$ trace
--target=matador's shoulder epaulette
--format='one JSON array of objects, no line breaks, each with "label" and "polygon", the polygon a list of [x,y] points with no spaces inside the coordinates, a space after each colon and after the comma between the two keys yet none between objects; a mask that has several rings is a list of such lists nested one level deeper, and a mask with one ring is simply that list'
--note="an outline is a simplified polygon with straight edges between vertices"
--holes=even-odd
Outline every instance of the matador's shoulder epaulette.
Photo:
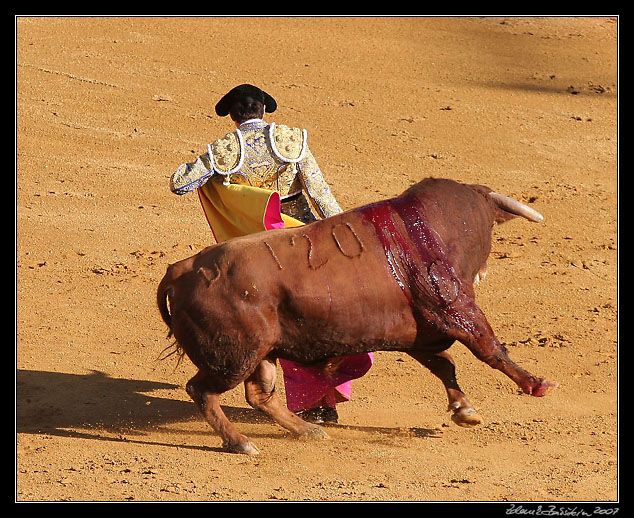
[{"label": "matador's shoulder epaulette", "polygon": [[244,142],[241,130],[237,129],[235,131],[226,135],[222,138],[217,140],[208,146],[208,152],[212,168],[219,174],[226,175],[239,171],[243,165],[244,157]]},{"label": "matador's shoulder epaulette", "polygon": [[279,159],[285,162],[298,162],[303,159],[307,148],[307,131],[299,128],[291,127],[284,125],[277,125],[271,122],[270,127],[270,140],[272,149]]}]

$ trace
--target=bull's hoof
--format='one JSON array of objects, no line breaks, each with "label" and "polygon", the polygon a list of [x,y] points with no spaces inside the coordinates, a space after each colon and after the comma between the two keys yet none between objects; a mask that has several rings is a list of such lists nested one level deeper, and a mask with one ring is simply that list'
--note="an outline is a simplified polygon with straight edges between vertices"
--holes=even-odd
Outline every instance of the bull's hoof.
[{"label": "bull's hoof", "polygon": [[308,431],[303,433],[299,436],[301,439],[312,440],[325,440],[330,439],[328,435],[322,428],[318,426],[314,426]]},{"label": "bull's hoof", "polygon": [[459,426],[466,427],[472,427],[480,425],[483,421],[475,409],[471,407],[465,407],[453,408],[450,406],[449,410],[454,412],[452,413],[451,420]]},{"label": "bull's hoof", "polygon": [[540,384],[531,391],[530,395],[537,397],[541,397],[545,395],[553,390],[558,387],[558,382],[553,382],[546,380],[541,380]]},{"label": "bull's hoof", "polygon": [[231,453],[235,453],[251,455],[258,455],[260,452],[258,448],[249,440],[245,442],[234,444],[229,444],[227,443],[223,444],[223,448],[227,451]]}]

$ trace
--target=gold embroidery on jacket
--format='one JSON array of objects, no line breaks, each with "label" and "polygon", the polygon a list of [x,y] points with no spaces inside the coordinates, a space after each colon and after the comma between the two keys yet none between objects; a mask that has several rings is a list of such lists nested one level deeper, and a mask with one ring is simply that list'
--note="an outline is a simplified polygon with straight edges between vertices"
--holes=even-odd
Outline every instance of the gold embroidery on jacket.
[{"label": "gold embroidery on jacket", "polygon": [[237,133],[235,132],[226,135],[223,139],[219,139],[214,142],[211,147],[212,151],[212,156],[215,168],[219,173],[227,173],[233,169],[236,168],[239,163],[242,151],[240,140]]},{"label": "gold embroidery on jacket", "polygon": [[180,194],[203,185],[214,172],[224,176],[229,183],[244,184],[276,191],[283,198],[304,191],[315,213],[320,217],[329,217],[342,212],[307,144],[307,133],[303,129],[273,124],[251,127],[243,126],[208,146],[209,153],[200,156],[195,163],[183,164],[171,178],[172,190]]}]

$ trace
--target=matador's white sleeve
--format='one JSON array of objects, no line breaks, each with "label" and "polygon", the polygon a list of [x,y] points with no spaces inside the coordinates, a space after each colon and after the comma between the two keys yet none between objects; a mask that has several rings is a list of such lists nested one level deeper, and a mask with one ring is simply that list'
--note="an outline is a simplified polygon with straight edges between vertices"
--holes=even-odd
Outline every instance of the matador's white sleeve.
[{"label": "matador's white sleeve", "polygon": [[172,176],[170,182],[170,188],[172,192],[178,195],[182,195],[197,189],[206,183],[213,176],[214,172],[207,153],[198,157],[195,162],[182,164]]},{"label": "matador's white sleeve", "polygon": [[308,194],[317,209],[324,218],[333,216],[342,212],[342,210],[335,198],[316,161],[309,149],[306,150],[304,157],[297,165],[298,175]]},{"label": "matador's white sleeve", "polygon": [[170,188],[175,194],[182,195],[202,187],[214,174],[223,175],[228,183],[230,174],[237,171],[241,168],[244,158],[244,143],[241,131],[237,128],[233,133],[229,133],[223,138],[217,140],[208,146],[208,152],[198,157],[195,162],[182,164],[171,177]]}]

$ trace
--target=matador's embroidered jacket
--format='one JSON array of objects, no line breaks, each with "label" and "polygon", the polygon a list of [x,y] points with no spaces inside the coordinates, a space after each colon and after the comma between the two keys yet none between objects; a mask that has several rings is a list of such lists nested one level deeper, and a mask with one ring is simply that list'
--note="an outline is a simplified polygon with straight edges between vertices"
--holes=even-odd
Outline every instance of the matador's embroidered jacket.
[{"label": "matador's embroidered jacket", "polygon": [[249,185],[275,191],[280,194],[283,212],[305,223],[314,220],[303,194],[307,195],[319,217],[329,217],[342,212],[307,145],[307,132],[298,128],[267,123],[260,119],[244,122],[237,130],[207,146],[208,152],[198,157],[195,162],[182,164],[172,176],[170,189],[176,194],[181,195],[199,188],[210,180]]}]

